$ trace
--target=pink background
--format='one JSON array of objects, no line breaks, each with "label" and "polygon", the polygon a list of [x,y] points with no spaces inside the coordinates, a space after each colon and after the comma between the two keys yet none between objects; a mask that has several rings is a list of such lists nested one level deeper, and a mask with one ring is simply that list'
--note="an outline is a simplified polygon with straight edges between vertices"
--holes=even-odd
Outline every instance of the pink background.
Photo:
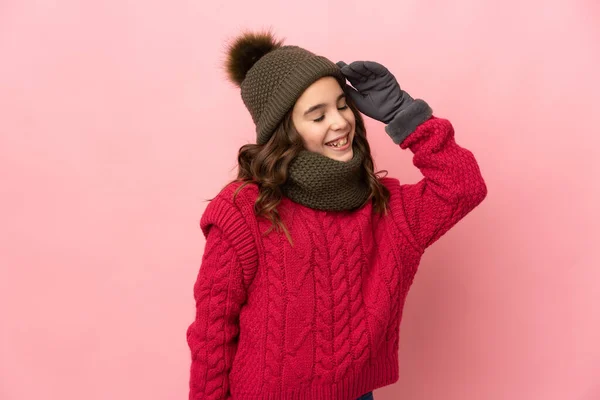
[{"label": "pink background", "polygon": [[[243,29],[271,27],[288,41],[337,60],[373,59],[387,65],[410,94],[428,100],[437,115],[452,119],[459,143],[475,152],[490,189],[486,201],[426,253],[406,306],[401,335],[401,377],[398,383],[375,392],[377,399],[600,400],[600,259],[598,251],[599,206],[600,84],[600,7],[597,1],[348,1],[226,1],[43,1],[5,0],[0,3],[0,333],[0,400],[184,399],[187,395],[189,355],[184,332],[194,316],[192,290],[204,244],[198,222],[206,203],[234,174],[237,148],[253,138],[253,125],[236,89],[225,81],[221,66],[225,41]],[[377,165],[408,183],[420,178],[407,153],[392,145],[381,124],[367,120]]]}]

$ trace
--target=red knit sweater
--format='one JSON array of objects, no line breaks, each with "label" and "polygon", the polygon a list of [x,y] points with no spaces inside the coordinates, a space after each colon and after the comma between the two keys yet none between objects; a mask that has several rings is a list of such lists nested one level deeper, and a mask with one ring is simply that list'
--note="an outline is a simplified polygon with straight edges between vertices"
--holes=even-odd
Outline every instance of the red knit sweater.
[{"label": "red knit sweater", "polygon": [[417,184],[401,185],[396,179],[382,178],[382,182],[391,192],[389,213],[384,216],[373,213],[371,203],[356,211],[330,212],[311,209],[284,198],[278,209],[295,242],[293,248],[283,234],[274,231],[265,235],[271,223],[254,215],[253,206],[259,192],[255,186],[246,186],[233,200],[233,193],[240,183],[229,184],[208,206],[201,220],[201,227],[207,240],[202,263],[194,290],[197,311],[195,320],[187,330],[187,339],[192,353],[189,399],[316,400],[352,400],[365,393],[397,381],[399,328],[404,302],[424,250],[483,200],[487,190],[473,154],[455,143],[453,128],[447,120],[433,117],[416,129],[400,146],[414,152],[414,163],[425,177]]}]

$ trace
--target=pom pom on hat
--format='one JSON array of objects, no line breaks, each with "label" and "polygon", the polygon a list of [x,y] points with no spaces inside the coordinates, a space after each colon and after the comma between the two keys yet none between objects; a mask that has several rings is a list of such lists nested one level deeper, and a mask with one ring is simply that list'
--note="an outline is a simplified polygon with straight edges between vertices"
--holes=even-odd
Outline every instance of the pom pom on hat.
[{"label": "pom pom on hat", "polygon": [[245,78],[247,73],[258,60],[266,54],[282,46],[283,41],[278,41],[271,32],[248,32],[243,34],[233,41],[228,47],[227,58],[225,66],[229,79],[238,86],[240,87]]}]

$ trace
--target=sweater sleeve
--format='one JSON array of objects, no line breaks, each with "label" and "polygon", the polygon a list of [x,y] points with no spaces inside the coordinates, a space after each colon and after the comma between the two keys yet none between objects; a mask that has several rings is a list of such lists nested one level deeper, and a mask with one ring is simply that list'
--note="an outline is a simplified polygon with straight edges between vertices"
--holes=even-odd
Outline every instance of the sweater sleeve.
[{"label": "sweater sleeve", "polygon": [[398,196],[400,200],[392,203],[396,213],[402,216],[422,252],[437,240],[453,226],[484,200],[487,194],[487,188],[477,163],[472,153],[456,144],[454,137],[454,130],[449,120],[432,117],[417,127],[415,131],[403,140],[399,147],[404,149],[409,148],[413,153],[413,163],[425,177],[417,183],[400,185]]},{"label": "sweater sleeve", "polygon": [[201,226],[206,238],[206,245],[194,290],[196,309],[195,319],[187,331],[187,339],[191,352],[190,384],[189,400],[209,399],[213,400],[229,398],[229,374],[236,351],[239,332],[239,317],[242,306],[246,302],[247,290],[256,262],[256,254],[253,239],[242,216],[233,204],[218,198],[210,203],[202,218]]}]

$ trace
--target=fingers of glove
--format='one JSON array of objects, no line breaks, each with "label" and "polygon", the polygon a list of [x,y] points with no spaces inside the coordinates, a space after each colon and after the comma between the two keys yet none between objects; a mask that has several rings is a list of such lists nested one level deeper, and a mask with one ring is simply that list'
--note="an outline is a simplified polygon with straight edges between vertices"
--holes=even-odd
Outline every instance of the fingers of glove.
[{"label": "fingers of glove", "polygon": [[361,87],[357,88],[361,91],[366,91],[395,90],[400,88],[392,74],[382,65],[378,63],[369,61],[360,61],[351,64],[349,67],[354,71],[358,71],[363,77],[355,82]]},{"label": "fingers of glove", "polygon": [[376,62],[370,61],[365,61],[364,64],[364,68],[369,71],[373,74],[381,77],[390,74],[389,70],[384,66],[383,65]]},{"label": "fingers of glove", "polygon": [[351,63],[348,67],[356,77],[360,79],[360,82],[365,82],[375,77],[375,74],[367,68],[364,61],[356,61]]},{"label": "fingers of glove", "polygon": [[393,87],[398,86],[393,75],[382,65],[378,63],[369,61],[355,61],[348,65],[341,61],[336,64],[341,67],[341,72],[355,88],[362,92],[368,92],[374,90],[385,90]]},{"label": "fingers of glove", "polygon": [[349,73],[353,78],[378,76],[381,77],[391,75],[393,76],[386,67],[381,64],[373,61],[356,61],[348,65],[344,61],[340,61],[336,64],[342,69],[346,68],[344,72]]},{"label": "fingers of glove", "polygon": [[342,72],[349,80],[357,82],[364,82],[368,80],[373,74],[369,70],[364,67],[364,61],[355,61],[348,65],[344,65],[342,68]]},{"label": "fingers of glove", "polygon": [[352,69],[351,68],[350,66],[346,65],[341,70],[342,74],[354,85],[359,83],[364,82],[364,78],[362,74],[358,73]]},{"label": "fingers of glove", "polygon": [[361,75],[355,72],[343,61],[338,61],[336,64],[340,69],[343,75],[353,84],[359,82]]}]

